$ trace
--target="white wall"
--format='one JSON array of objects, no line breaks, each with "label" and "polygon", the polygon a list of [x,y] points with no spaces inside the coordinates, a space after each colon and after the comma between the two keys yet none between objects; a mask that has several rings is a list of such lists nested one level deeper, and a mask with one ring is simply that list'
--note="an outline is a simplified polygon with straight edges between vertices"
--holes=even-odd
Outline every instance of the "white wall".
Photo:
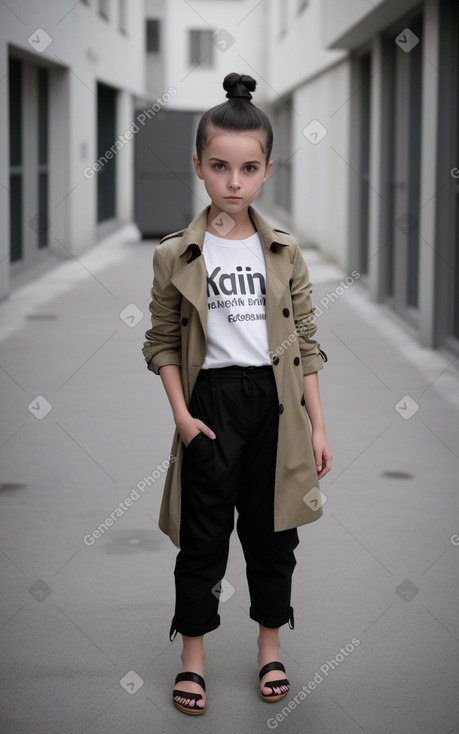
[{"label": "white wall", "polygon": [[[298,3],[273,0],[270,5],[269,28],[269,75],[270,87],[269,100],[273,109],[287,98],[291,98],[292,142],[291,146],[292,190],[291,214],[273,209],[286,228],[295,232],[304,244],[313,244],[338,263],[344,266],[346,262],[348,243],[348,179],[350,107],[350,69],[347,52],[340,50],[329,51],[325,46],[323,21],[324,9],[322,0],[311,0],[302,12],[298,13]],[[318,120],[327,130],[325,137],[314,145],[302,132],[312,120]],[[274,188],[272,184],[266,199],[273,205]],[[282,144],[282,140],[278,140],[274,147],[274,156]]]},{"label": "white wall", "polygon": [[[258,83],[255,100],[258,104],[267,96],[268,88],[264,81],[266,65],[265,59],[269,50],[266,43],[267,25],[267,2],[255,3],[251,0],[222,0],[211,2],[207,0],[196,0],[192,5],[179,0],[168,0],[166,9],[165,30],[165,47],[167,56],[165,66],[165,90],[171,85],[177,89],[177,94],[171,103],[171,108],[194,111],[203,111],[226,100],[222,84],[224,78],[229,72],[246,73],[254,77]],[[211,30],[215,33],[224,30],[230,37],[226,52],[214,47],[214,64],[211,69],[201,65],[194,69],[189,63],[189,44],[188,33],[189,29]]]},{"label": "white wall", "polygon": [[[317,245],[326,255],[344,267],[347,259],[348,219],[349,214],[348,195],[350,125],[350,63],[345,60],[299,88],[293,96],[293,105],[299,116],[293,114],[293,151],[299,150],[292,159],[293,179],[292,226],[305,243]],[[328,130],[320,142],[313,144],[303,133],[303,129],[315,118]]]},{"label": "white wall", "polygon": [[[323,34],[323,0],[312,0],[299,15],[296,9],[299,3],[282,0],[274,0],[270,3],[269,44],[269,100],[274,103],[280,101],[279,96],[284,95],[346,56],[346,52],[327,50],[324,45]],[[285,17],[285,33],[282,34],[281,17]]]},{"label": "white wall", "polygon": [[341,48],[352,49],[365,42],[396,21],[416,6],[421,5],[420,0],[367,0],[323,0],[323,44],[329,48]]}]

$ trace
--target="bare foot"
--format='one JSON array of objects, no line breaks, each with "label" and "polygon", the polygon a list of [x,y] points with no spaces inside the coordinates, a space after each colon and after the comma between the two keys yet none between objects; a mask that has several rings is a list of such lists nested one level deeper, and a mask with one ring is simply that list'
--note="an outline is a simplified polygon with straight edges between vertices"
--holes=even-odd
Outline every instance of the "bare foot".
[{"label": "bare foot", "polygon": [[[197,700],[190,696],[173,696],[176,702],[186,706],[204,708],[206,704],[205,692],[201,685],[193,681],[184,680],[174,684],[174,690],[184,691],[188,694],[201,694],[202,698]],[[204,665],[205,653],[203,647],[196,645],[190,645],[196,649],[187,649],[186,642],[181,655],[182,663],[182,667],[180,672],[193,672],[199,674],[204,678]]]},{"label": "bare foot", "polygon": [[[279,629],[262,628],[260,624],[260,634],[257,641],[259,649],[257,659],[260,670],[267,663],[279,660]],[[260,682],[260,689],[263,695],[281,694],[289,691],[289,685],[277,686],[273,688],[266,686],[266,682],[278,680],[286,678],[285,672],[280,669],[267,672],[262,678]]]}]

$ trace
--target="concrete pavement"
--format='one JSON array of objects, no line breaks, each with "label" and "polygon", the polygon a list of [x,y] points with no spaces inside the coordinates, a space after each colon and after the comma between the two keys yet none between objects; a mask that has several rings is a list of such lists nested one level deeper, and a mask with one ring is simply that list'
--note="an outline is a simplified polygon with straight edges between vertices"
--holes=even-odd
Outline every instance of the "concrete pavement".
[{"label": "concrete pavement", "polygon": [[[0,559],[2,598],[0,614],[1,734],[67,734],[213,732],[341,734],[459,734],[459,617],[458,613],[459,505],[458,363],[449,355],[422,349],[389,310],[370,303],[357,278],[327,263],[314,251],[305,251],[319,308],[318,338],[329,359],[319,376],[334,469],[320,484],[326,499],[324,518],[301,529],[293,587],[295,630],[281,629],[282,655],[292,692],[281,703],[265,704],[258,695],[256,625],[248,616],[249,602],[243,557],[237,536],[233,533],[226,576],[235,591],[220,607],[222,627],[206,636],[207,713],[202,717],[186,717],[171,705],[171,690],[180,665],[180,636],[170,644],[168,634],[173,611],[173,569],[177,550],[156,525],[173,424],[159,378],[147,371],[140,349],[149,320],[148,308],[153,242],[138,242],[130,226],[78,259],[66,262],[17,290],[0,308],[2,422],[0,429]],[[110,517],[103,533],[96,529]]]}]

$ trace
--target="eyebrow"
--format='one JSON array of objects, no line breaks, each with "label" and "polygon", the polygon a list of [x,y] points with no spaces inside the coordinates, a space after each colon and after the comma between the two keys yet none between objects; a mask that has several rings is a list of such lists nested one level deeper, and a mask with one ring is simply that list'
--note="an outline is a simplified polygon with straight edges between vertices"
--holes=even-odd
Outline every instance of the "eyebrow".
[{"label": "eyebrow", "polygon": [[[215,157],[211,157],[213,158],[209,158],[209,161],[217,161],[223,163],[228,164],[228,161],[226,161],[223,159]],[[245,161],[243,165],[253,164],[257,163],[259,164],[262,162],[258,160],[253,160],[251,161]]]}]

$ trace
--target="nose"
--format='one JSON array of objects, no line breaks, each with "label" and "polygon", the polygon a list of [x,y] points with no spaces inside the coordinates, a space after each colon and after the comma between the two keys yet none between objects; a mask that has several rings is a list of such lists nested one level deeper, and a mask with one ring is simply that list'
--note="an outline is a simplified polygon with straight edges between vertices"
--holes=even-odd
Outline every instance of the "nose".
[{"label": "nose", "polygon": [[230,177],[229,184],[228,184],[231,189],[236,190],[240,188],[238,173],[237,171],[234,171]]}]

